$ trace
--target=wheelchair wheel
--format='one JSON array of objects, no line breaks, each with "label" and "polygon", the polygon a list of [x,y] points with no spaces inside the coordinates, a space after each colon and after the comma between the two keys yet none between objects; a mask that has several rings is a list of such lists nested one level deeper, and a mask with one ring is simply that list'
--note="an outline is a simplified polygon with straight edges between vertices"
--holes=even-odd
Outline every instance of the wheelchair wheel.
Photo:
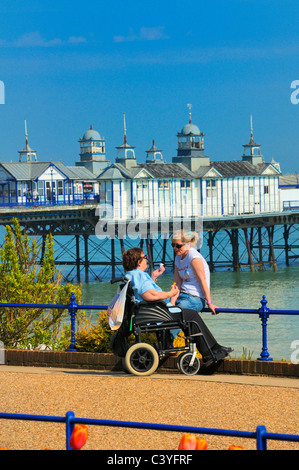
[{"label": "wheelchair wheel", "polygon": [[180,355],[179,356],[177,360],[177,364],[179,371],[180,371],[186,375],[193,375],[197,374],[200,368],[200,361],[198,357],[196,356],[195,358],[192,367],[190,364],[193,354],[189,352],[187,352]]},{"label": "wheelchair wheel", "polygon": [[145,376],[150,375],[155,372],[158,367],[159,363],[159,357],[157,351],[150,345],[146,343],[136,343],[130,347],[126,354],[125,359],[125,366],[128,372],[140,376]]}]

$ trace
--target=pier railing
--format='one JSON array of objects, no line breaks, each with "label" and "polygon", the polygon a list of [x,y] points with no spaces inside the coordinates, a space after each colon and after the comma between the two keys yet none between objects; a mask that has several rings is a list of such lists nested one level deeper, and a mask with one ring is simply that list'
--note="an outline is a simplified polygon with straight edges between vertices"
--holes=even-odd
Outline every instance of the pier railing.
[{"label": "pier railing", "polygon": [[[294,316],[299,315],[299,310],[280,310],[276,309],[270,310],[267,306],[268,301],[264,295],[261,301],[261,307],[257,309],[243,309],[239,308],[235,309],[231,308],[220,308],[216,309],[216,313],[227,312],[225,313],[248,314],[253,314],[258,315],[261,321],[262,331],[262,347],[260,355],[256,360],[265,361],[270,361],[274,360],[270,356],[268,349],[267,327],[268,321],[270,315],[290,315]],[[71,331],[71,341],[67,351],[73,352],[77,352],[76,343],[76,315],[79,310],[107,310],[108,305],[82,305],[77,304],[75,295],[72,293],[69,304],[65,305],[55,304],[36,304],[14,303],[0,303],[0,308],[20,308],[57,309],[67,309],[70,315]],[[209,308],[206,308],[202,311],[210,312]]]},{"label": "pier railing", "polygon": [[[267,450],[267,440],[299,442],[299,435],[275,433],[271,433],[267,432],[266,427],[262,425],[257,426],[256,431],[245,431],[187,426],[173,425],[156,423],[136,422],[111,420],[84,418],[77,418],[72,411],[68,411],[65,416],[52,416],[25,414],[5,413],[0,413],[0,419],[15,420],[21,420],[47,422],[65,423],[66,446],[66,450],[72,450],[70,443],[70,438],[75,424],[91,425],[113,427],[117,427],[154,430],[162,431],[212,435],[236,437],[256,440],[256,450]],[[155,450],[155,455],[157,459],[153,464],[159,464],[158,457]]]}]

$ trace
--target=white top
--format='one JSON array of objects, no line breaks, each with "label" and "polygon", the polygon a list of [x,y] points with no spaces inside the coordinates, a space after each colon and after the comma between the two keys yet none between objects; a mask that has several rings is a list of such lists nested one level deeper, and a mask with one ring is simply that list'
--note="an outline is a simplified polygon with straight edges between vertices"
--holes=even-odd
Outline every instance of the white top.
[{"label": "white top", "polygon": [[175,258],[175,264],[177,267],[179,276],[182,280],[181,290],[198,297],[205,298],[205,296],[203,292],[197,277],[191,265],[192,260],[195,258],[200,258],[204,265],[204,270],[207,284],[210,290],[210,272],[209,267],[206,261],[202,255],[194,248],[190,248],[190,249],[184,259],[180,259],[183,257],[177,255]]}]

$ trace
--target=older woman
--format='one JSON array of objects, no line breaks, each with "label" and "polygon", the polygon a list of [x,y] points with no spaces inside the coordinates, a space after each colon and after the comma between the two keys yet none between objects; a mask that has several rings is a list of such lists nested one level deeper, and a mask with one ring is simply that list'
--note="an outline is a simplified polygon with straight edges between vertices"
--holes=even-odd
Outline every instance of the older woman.
[{"label": "older woman", "polygon": [[[177,297],[179,293],[177,285],[172,285],[169,291],[163,291],[156,283],[156,279],[164,272],[164,268],[162,267],[153,272],[151,277],[147,272],[147,257],[141,248],[136,247],[130,249],[123,253],[123,266],[126,273],[126,278],[130,280],[133,290],[135,299],[138,303],[143,300],[148,301],[163,300],[167,302]],[[192,309],[183,308],[186,321],[193,321],[197,323],[206,340],[201,336],[195,337],[197,348],[203,357],[203,362],[211,361],[210,348],[219,361],[229,354],[227,350],[219,345],[211,333],[198,314]],[[179,314],[170,312],[174,319],[178,319]],[[198,332],[194,330],[194,333]]]}]

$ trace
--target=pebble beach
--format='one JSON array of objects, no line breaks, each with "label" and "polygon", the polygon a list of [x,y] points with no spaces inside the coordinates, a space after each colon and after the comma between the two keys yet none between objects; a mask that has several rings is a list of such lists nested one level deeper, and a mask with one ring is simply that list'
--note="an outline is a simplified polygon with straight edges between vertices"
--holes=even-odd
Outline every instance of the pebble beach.
[{"label": "pebble beach", "polygon": [[[173,375],[155,374],[149,377],[137,377],[122,373],[80,370],[19,368],[0,366],[0,412],[64,416],[67,411],[72,410],[76,417],[159,423],[252,431],[259,425],[265,425],[268,432],[298,434],[299,410],[298,380],[280,379],[279,385],[274,379],[266,382],[256,377],[251,380],[214,376],[210,378],[202,376],[188,377],[177,374]],[[182,433],[110,427],[90,426],[88,440],[83,450],[177,450]],[[0,428],[0,447],[12,450],[40,450],[46,448],[57,450],[65,450],[65,424],[2,420]],[[208,443],[208,450],[226,450],[230,444],[240,445],[249,450],[256,448],[255,440],[218,436],[204,435]],[[299,450],[299,442],[268,441],[268,450]]]}]

